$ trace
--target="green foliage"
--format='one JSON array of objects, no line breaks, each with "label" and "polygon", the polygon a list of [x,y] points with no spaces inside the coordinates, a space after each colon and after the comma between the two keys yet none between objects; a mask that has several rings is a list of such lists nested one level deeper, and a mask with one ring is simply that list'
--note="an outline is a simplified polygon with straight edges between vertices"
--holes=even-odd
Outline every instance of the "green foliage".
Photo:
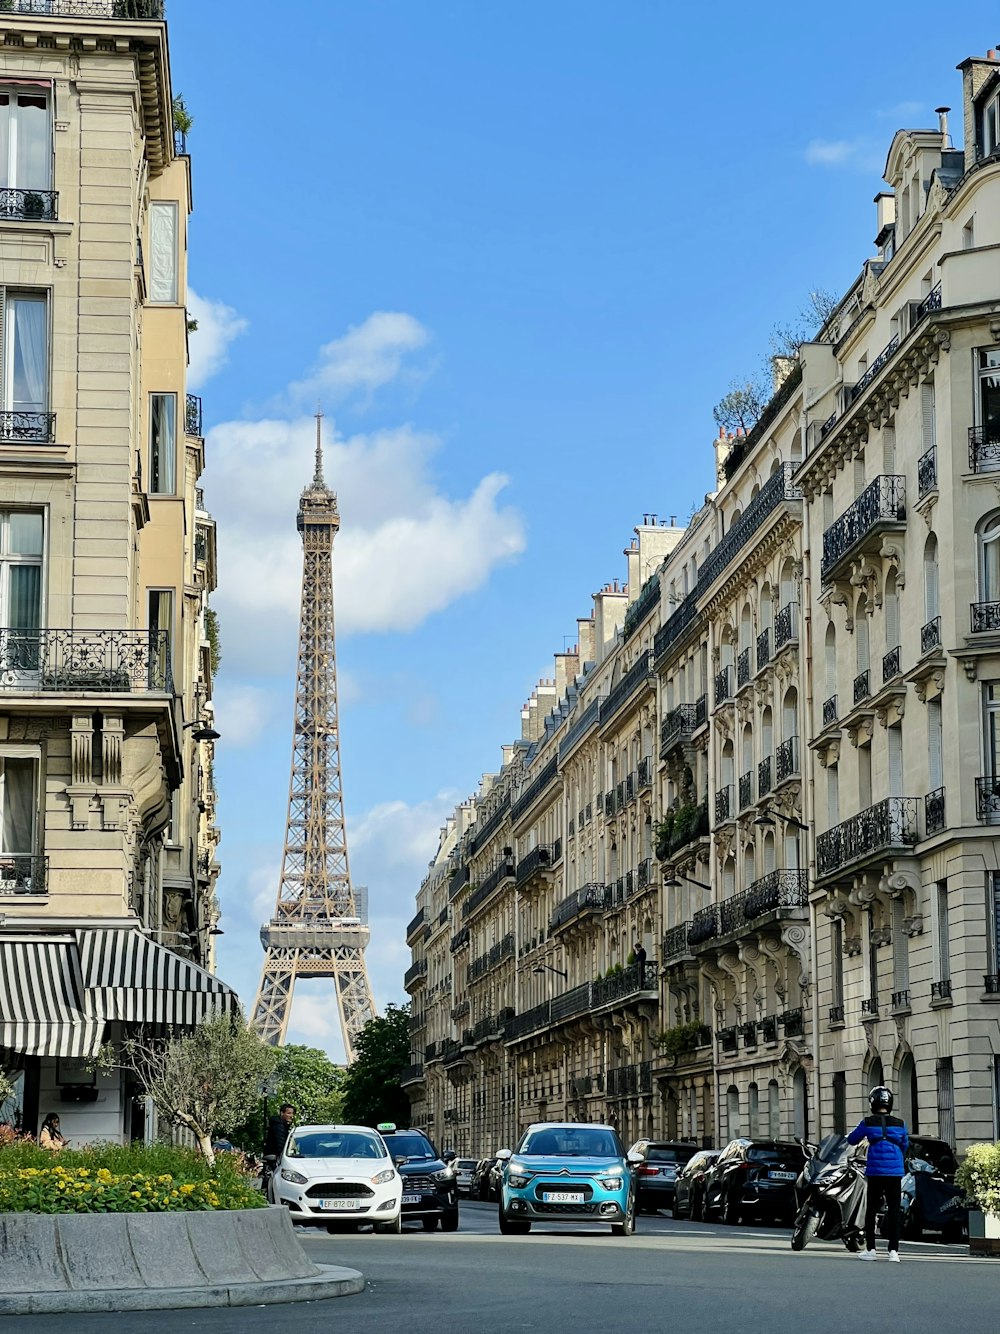
[{"label": "green foliage", "polygon": [[964,1190],[969,1200],[981,1211],[1000,1214],[1000,1143],[989,1144],[984,1143],[971,1145],[956,1173],[955,1180],[957,1185]]},{"label": "green foliage", "polygon": [[713,409],[713,417],[718,427],[732,432],[741,431],[748,435],[760,418],[769,398],[766,386],[761,376],[741,381],[732,381],[726,394]]},{"label": "green foliage", "polygon": [[343,1083],[343,1117],[347,1123],[376,1126],[379,1121],[391,1121],[400,1126],[408,1126],[410,1117],[409,1099],[398,1083],[402,1072],[410,1063],[409,1004],[401,1007],[389,1004],[384,1015],[369,1020],[355,1041],[355,1060],[347,1069]]},{"label": "green foliage", "polygon": [[[332,1062],[325,1052],[302,1045],[292,1044],[279,1049],[273,1076],[277,1082],[277,1091],[269,1101],[269,1108],[272,1115],[284,1102],[296,1107],[297,1124],[325,1124],[341,1122],[344,1118],[343,1109],[345,1070]],[[259,1152],[266,1129],[263,1123],[263,1101],[258,1099],[258,1106],[238,1125],[228,1129],[228,1138],[239,1147],[252,1152]]]},{"label": "green foliage", "polygon": [[166,1212],[264,1207],[265,1202],[237,1156],[221,1155],[214,1169],[195,1151],[160,1144],[96,1145],[80,1150],[65,1149],[57,1157],[29,1142],[19,1142],[0,1149],[0,1212],[51,1213]]},{"label": "green foliage", "polygon": [[218,614],[212,607],[206,607],[204,611],[204,629],[206,638],[210,648],[210,662],[213,679],[217,676],[222,663],[220,631]]},{"label": "green foliage", "polygon": [[688,1022],[673,1026],[660,1034],[655,1040],[656,1044],[665,1055],[672,1057],[694,1050],[697,1046],[703,1027],[700,1020],[695,1019]]},{"label": "green foliage", "polygon": [[15,1089],[4,1071],[0,1068],[0,1106],[13,1096]]},{"label": "green foliage", "polygon": [[685,803],[667,811],[663,820],[654,827],[655,843],[655,856],[661,861],[700,835],[708,833],[708,820],[707,805],[703,803]]},{"label": "green foliage", "polygon": [[172,107],[173,119],[173,129],[183,135],[189,133],[193,126],[193,118],[187,108],[183,94],[177,94],[173,99]]}]

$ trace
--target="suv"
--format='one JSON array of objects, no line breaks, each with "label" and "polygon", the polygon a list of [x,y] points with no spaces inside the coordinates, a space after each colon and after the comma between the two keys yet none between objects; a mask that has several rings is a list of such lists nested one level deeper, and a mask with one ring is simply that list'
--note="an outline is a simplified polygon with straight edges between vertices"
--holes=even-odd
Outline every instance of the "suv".
[{"label": "suv", "polygon": [[704,1199],[704,1217],[708,1221],[718,1214],[726,1224],[737,1224],[746,1216],[791,1219],[795,1213],[795,1183],[806,1161],[805,1153],[799,1144],[768,1139],[737,1138],[728,1144],[707,1174]]},{"label": "suv", "polygon": [[421,1131],[414,1129],[396,1131],[395,1126],[379,1125],[379,1130],[402,1180],[402,1221],[420,1218],[426,1231],[434,1231],[440,1222],[442,1230],[448,1232],[457,1231],[459,1225],[458,1188],[454,1165],[457,1155],[449,1150],[440,1155],[428,1137]]},{"label": "suv", "polygon": [[671,1207],[674,1201],[676,1180],[683,1167],[693,1156],[697,1150],[697,1145],[690,1143],[641,1139],[632,1146],[632,1152],[640,1154],[644,1160],[637,1168],[638,1212],[655,1212],[662,1208]]}]

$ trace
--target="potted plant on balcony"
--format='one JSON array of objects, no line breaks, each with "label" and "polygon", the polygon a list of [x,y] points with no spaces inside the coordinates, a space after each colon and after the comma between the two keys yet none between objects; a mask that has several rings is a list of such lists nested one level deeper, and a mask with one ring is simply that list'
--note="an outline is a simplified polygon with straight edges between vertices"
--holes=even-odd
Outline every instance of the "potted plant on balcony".
[{"label": "potted plant on balcony", "polygon": [[970,1209],[969,1220],[969,1238],[970,1252],[974,1254],[1000,1256],[1000,1143],[989,1144],[985,1143],[971,1145],[955,1176],[956,1184],[965,1191]]}]

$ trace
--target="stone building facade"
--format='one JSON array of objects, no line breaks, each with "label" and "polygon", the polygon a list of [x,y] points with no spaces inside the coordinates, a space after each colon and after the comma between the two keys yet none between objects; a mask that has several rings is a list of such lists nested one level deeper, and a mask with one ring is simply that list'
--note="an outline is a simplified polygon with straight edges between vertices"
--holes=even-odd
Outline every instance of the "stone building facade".
[{"label": "stone building facade", "polygon": [[215,585],[215,528],[198,485],[204,461],[200,400],[187,393],[187,222],[191,207],[190,159],[175,129],[163,0],[52,0],[44,6],[13,0],[0,15],[0,279],[3,367],[0,440],[0,1058],[18,1093],[0,1116],[29,1130],[56,1104],[71,1138],[128,1138],[149,1130],[121,1077],[91,1075],[85,1064],[101,1041],[137,1024],[186,1025],[236,999],[212,974],[218,912],[212,710],[213,640],[208,598]]},{"label": "stone building facade", "polygon": [[1000,719],[1000,57],[993,54],[961,64],[964,149],[953,148],[947,124],[894,136],[877,205],[875,252],[812,341],[775,364],[774,394],[751,432],[715,440],[715,488],[685,530],[646,517],[627,553],[626,579],[597,593],[573,651],[556,657],[553,679],[538,684],[501,766],[449,820],[410,925],[413,1064],[405,1076],[415,1121],[465,1155],[509,1147],[530,1120],[564,1117],[615,1122],[627,1141],[647,1133],[718,1145],[737,1133],[787,1136],[841,1131],[863,1111],[870,1086],[889,1082],[911,1127],[963,1146],[1000,1135]]}]

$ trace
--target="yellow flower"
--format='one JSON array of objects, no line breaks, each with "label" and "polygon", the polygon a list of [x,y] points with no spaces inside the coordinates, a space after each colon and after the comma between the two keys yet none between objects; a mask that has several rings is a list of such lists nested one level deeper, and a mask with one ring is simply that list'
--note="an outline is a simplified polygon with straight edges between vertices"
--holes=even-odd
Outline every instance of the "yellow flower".
[{"label": "yellow flower", "polygon": [[186,1195],[190,1195],[195,1189],[195,1185],[188,1183],[190,1184],[185,1184],[180,1187],[181,1193]]},{"label": "yellow flower", "polygon": [[141,1197],[140,1192],[136,1191],[131,1191],[131,1197],[135,1199],[140,1199]]}]

